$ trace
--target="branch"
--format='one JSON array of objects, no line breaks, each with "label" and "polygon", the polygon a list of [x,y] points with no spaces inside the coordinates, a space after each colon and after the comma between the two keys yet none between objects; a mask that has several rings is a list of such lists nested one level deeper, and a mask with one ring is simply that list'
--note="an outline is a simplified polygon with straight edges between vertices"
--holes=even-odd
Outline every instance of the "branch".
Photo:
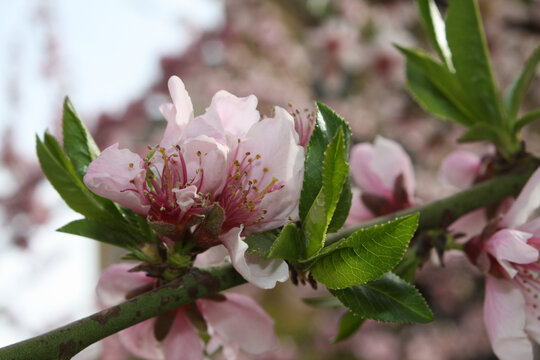
[{"label": "branch", "polygon": [[155,290],[145,293],[125,302],[41,335],[0,349],[0,359],[11,360],[30,360],[69,359],[88,346],[108,336],[148,319],[167,312],[178,307],[189,303],[199,298],[210,295],[247,282],[229,265],[205,269],[194,269],[185,276]]},{"label": "branch", "polygon": [[[100,312],[44,334],[0,349],[0,359],[12,360],[68,359],[93,343],[138,323],[199,299],[247,282],[229,265],[205,269],[194,269],[185,276],[157,289]],[[424,205],[412,208],[370,221],[354,227],[344,229],[337,233],[329,235],[326,245],[349,236],[354,232],[362,228],[386,222],[400,216],[420,212],[419,230],[441,227],[441,223],[448,223],[473,210],[495,204],[509,196],[517,195],[537,166],[537,161],[530,161],[518,171],[485,182],[444,199]]]}]

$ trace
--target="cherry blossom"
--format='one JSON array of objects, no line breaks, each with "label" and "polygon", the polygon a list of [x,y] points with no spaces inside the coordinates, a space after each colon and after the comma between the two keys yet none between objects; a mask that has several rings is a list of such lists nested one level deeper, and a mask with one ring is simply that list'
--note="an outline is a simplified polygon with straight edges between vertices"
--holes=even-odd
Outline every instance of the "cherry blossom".
[{"label": "cherry blossom", "polygon": [[[168,124],[160,144],[149,148],[149,154],[144,158],[115,144],[105,149],[97,159],[90,164],[84,182],[93,192],[132,209],[147,218],[167,241],[184,240],[186,232],[193,231],[197,253],[222,243],[228,249],[233,266],[251,283],[262,288],[273,288],[277,282],[288,280],[288,266],[282,259],[266,260],[246,253],[248,247],[244,240],[248,234],[277,228],[296,219],[298,205],[303,178],[304,150],[299,144],[299,137],[295,130],[293,116],[278,106],[272,118],[262,118],[257,110],[256,96],[238,97],[223,90],[216,93],[205,113],[197,117],[193,117],[193,106],[181,80],[173,76],[169,81],[172,103],[163,104],[160,108]],[[224,212],[219,234],[209,234],[200,223],[217,204]]]},{"label": "cherry blossom", "polygon": [[540,343],[540,267],[539,263],[540,247],[540,222],[538,218],[529,219],[540,205],[540,170],[536,170],[514,203],[501,219],[496,219],[486,227],[482,233],[472,238],[466,245],[467,255],[486,275],[484,318],[489,338],[495,353],[501,359],[533,359],[532,342]]},{"label": "cherry blossom", "polygon": [[414,172],[410,158],[399,144],[391,140],[378,136],[375,140],[373,145],[369,143],[356,144],[351,150],[350,165],[352,177],[359,189],[353,188],[353,201],[346,225],[351,225],[412,206],[415,186]]}]

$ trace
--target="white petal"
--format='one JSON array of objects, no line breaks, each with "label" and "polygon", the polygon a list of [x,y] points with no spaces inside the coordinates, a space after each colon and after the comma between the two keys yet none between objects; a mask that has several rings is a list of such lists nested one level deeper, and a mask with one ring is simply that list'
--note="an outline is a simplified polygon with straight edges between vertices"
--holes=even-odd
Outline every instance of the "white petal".
[{"label": "white petal", "polygon": [[540,167],[532,175],[516,200],[501,222],[501,226],[504,227],[515,228],[525,223],[533,212],[540,206]]},{"label": "white petal", "polygon": [[260,119],[260,113],[256,110],[258,99],[253,95],[244,98],[240,98],[226,91],[222,90],[216,93],[213,98],[211,104],[203,117],[211,119],[211,122],[219,122],[225,131],[238,137],[242,138],[250,128],[254,124]]},{"label": "white petal", "polygon": [[507,280],[498,279],[490,275],[486,275],[486,283],[484,307],[484,318],[489,338],[495,354],[502,360],[533,360],[532,346],[527,335],[524,330],[526,321],[525,302],[520,290],[511,282]]},{"label": "white petal", "polygon": [[193,117],[193,106],[190,98],[181,79],[176,76],[172,76],[168,82],[169,92],[170,92],[174,107],[174,112],[169,105],[163,105],[160,109],[168,121],[167,127],[160,145],[166,147],[177,144],[179,141],[183,130],[188,123]]},{"label": "white petal", "polygon": [[179,189],[175,188],[172,190],[175,195],[176,201],[182,211],[183,212],[187,212],[195,202],[195,198],[197,197],[197,187],[193,185],[187,186],[189,187]]},{"label": "white petal", "polygon": [[256,286],[265,289],[274,288],[277,282],[283,282],[287,280],[289,276],[288,266],[285,261],[278,259],[267,260],[253,255],[245,254],[248,247],[239,234],[243,231],[241,227],[230,229],[227,233],[221,235],[220,239],[227,249],[234,267],[247,281]]},{"label": "white petal", "polygon": [[538,250],[534,247],[527,244],[527,240],[532,237],[532,234],[510,229],[504,229],[497,232],[488,239],[485,246],[486,250],[498,260],[510,277],[514,277],[518,271],[511,265],[511,263],[524,264],[532,263],[537,261],[539,256]]}]

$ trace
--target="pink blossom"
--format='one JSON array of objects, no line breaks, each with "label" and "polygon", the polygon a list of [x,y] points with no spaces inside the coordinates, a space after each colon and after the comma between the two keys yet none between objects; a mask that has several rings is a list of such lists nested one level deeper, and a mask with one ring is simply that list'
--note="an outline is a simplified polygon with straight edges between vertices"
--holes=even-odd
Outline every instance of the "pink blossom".
[{"label": "pink blossom", "polygon": [[267,260],[245,253],[248,247],[243,238],[248,234],[277,228],[297,218],[297,210],[303,178],[304,150],[298,143],[298,136],[295,131],[293,117],[283,109],[276,106],[274,117],[260,119],[260,113],[256,110],[257,100],[253,95],[243,98],[239,98],[225,91],[220,91],[214,97],[205,114],[195,119],[186,126],[184,136],[188,138],[205,131],[216,141],[229,146],[229,152],[225,183],[217,202],[225,210],[225,218],[221,231],[220,240],[229,252],[232,263],[236,270],[251,283],[262,288],[273,288],[278,281],[286,281],[288,277],[288,266],[282,259]]},{"label": "pink blossom", "polygon": [[500,359],[533,359],[532,342],[540,343],[540,313],[539,309],[540,279],[539,251],[540,247],[540,222],[538,218],[532,220],[528,219],[540,205],[540,170],[537,170],[529,180],[517,199],[497,225],[491,224],[481,234],[474,237],[466,245],[467,256],[486,273],[486,281],[484,311],[484,317],[488,335],[495,353]]},{"label": "pink blossom", "polygon": [[372,218],[412,206],[415,186],[414,172],[410,158],[399,144],[391,140],[378,136],[373,144],[363,143],[355,145],[351,151],[350,166],[353,179],[360,190],[353,190],[353,200],[347,223],[349,225],[368,220]]},{"label": "pink blossom", "polygon": [[[161,316],[161,320],[168,318],[172,323],[169,329],[157,339],[156,334],[158,318],[153,318],[142,322],[118,333],[117,337],[122,346],[134,356],[152,360],[173,359],[202,360],[205,347],[198,334],[198,329],[191,321],[189,315],[198,313],[203,319],[212,338],[206,348],[207,352],[213,352],[222,347],[226,359],[235,359],[239,350],[255,355],[275,349],[277,341],[273,328],[273,321],[252,299],[238,294],[226,293],[213,298],[195,300],[194,306],[186,305]],[[128,272],[132,265],[124,263],[110,266],[102,274],[97,287],[98,298],[104,306],[112,306],[140,293],[147,291],[155,286],[156,279],[148,277],[139,272]]]},{"label": "pink blossom", "polygon": [[246,254],[247,246],[243,239],[248,234],[277,228],[297,218],[297,210],[303,178],[304,150],[298,143],[293,117],[283,109],[277,107],[274,117],[261,119],[257,108],[257,98],[252,95],[240,98],[223,90],[216,93],[204,114],[194,118],[191,100],[180,78],[172,77],[168,83],[173,102],[159,107],[168,122],[161,144],[152,148],[145,159],[125,149],[119,150],[117,143],[104,150],[100,156],[90,164],[84,182],[93,192],[132,209],[158,225],[172,225],[166,235],[172,241],[183,238],[193,225],[193,219],[202,219],[205,212],[217,203],[226,211],[220,235],[211,237],[195,230],[198,251],[223,243],[229,251],[233,265],[248,281],[262,288],[273,288],[277,281],[288,280],[288,265],[282,260],[266,260]]},{"label": "pink blossom", "polygon": [[446,156],[441,165],[440,172],[440,177],[443,183],[449,184],[461,189],[465,189],[473,185],[481,169],[481,158],[477,155],[471,152],[461,150],[457,150]]}]

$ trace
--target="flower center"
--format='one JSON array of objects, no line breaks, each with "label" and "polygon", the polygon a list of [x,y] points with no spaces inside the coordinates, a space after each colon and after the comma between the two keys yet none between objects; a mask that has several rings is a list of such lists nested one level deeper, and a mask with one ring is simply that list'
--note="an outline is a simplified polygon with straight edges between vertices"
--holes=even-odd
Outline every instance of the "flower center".
[{"label": "flower center", "polygon": [[220,198],[220,206],[225,210],[226,218],[222,231],[226,231],[242,224],[246,226],[257,224],[264,222],[276,221],[279,219],[266,219],[267,210],[262,208],[261,204],[265,196],[284,187],[284,184],[274,177],[270,176],[268,168],[263,167],[262,158],[260,154],[253,155],[249,152],[245,152],[241,158],[237,156],[229,167],[228,175],[224,189]]},{"label": "flower center", "polygon": [[[196,153],[199,160],[199,166],[194,175],[190,176],[182,149],[178,146],[167,149],[157,146],[153,148],[149,147],[150,153],[142,165],[145,171],[145,181],[134,189],[126,189],[126,191],[134,191],[147,200],[151,206],[146,219],[155,222],[163,222],[176,225],[187,223],[192,216],[197,216],[214,201],[211,194],[203,194],[198,192],[204,181],[204,172],[202,167],[201,152]],[[132,167],[133,163],[128,165]]]}]

